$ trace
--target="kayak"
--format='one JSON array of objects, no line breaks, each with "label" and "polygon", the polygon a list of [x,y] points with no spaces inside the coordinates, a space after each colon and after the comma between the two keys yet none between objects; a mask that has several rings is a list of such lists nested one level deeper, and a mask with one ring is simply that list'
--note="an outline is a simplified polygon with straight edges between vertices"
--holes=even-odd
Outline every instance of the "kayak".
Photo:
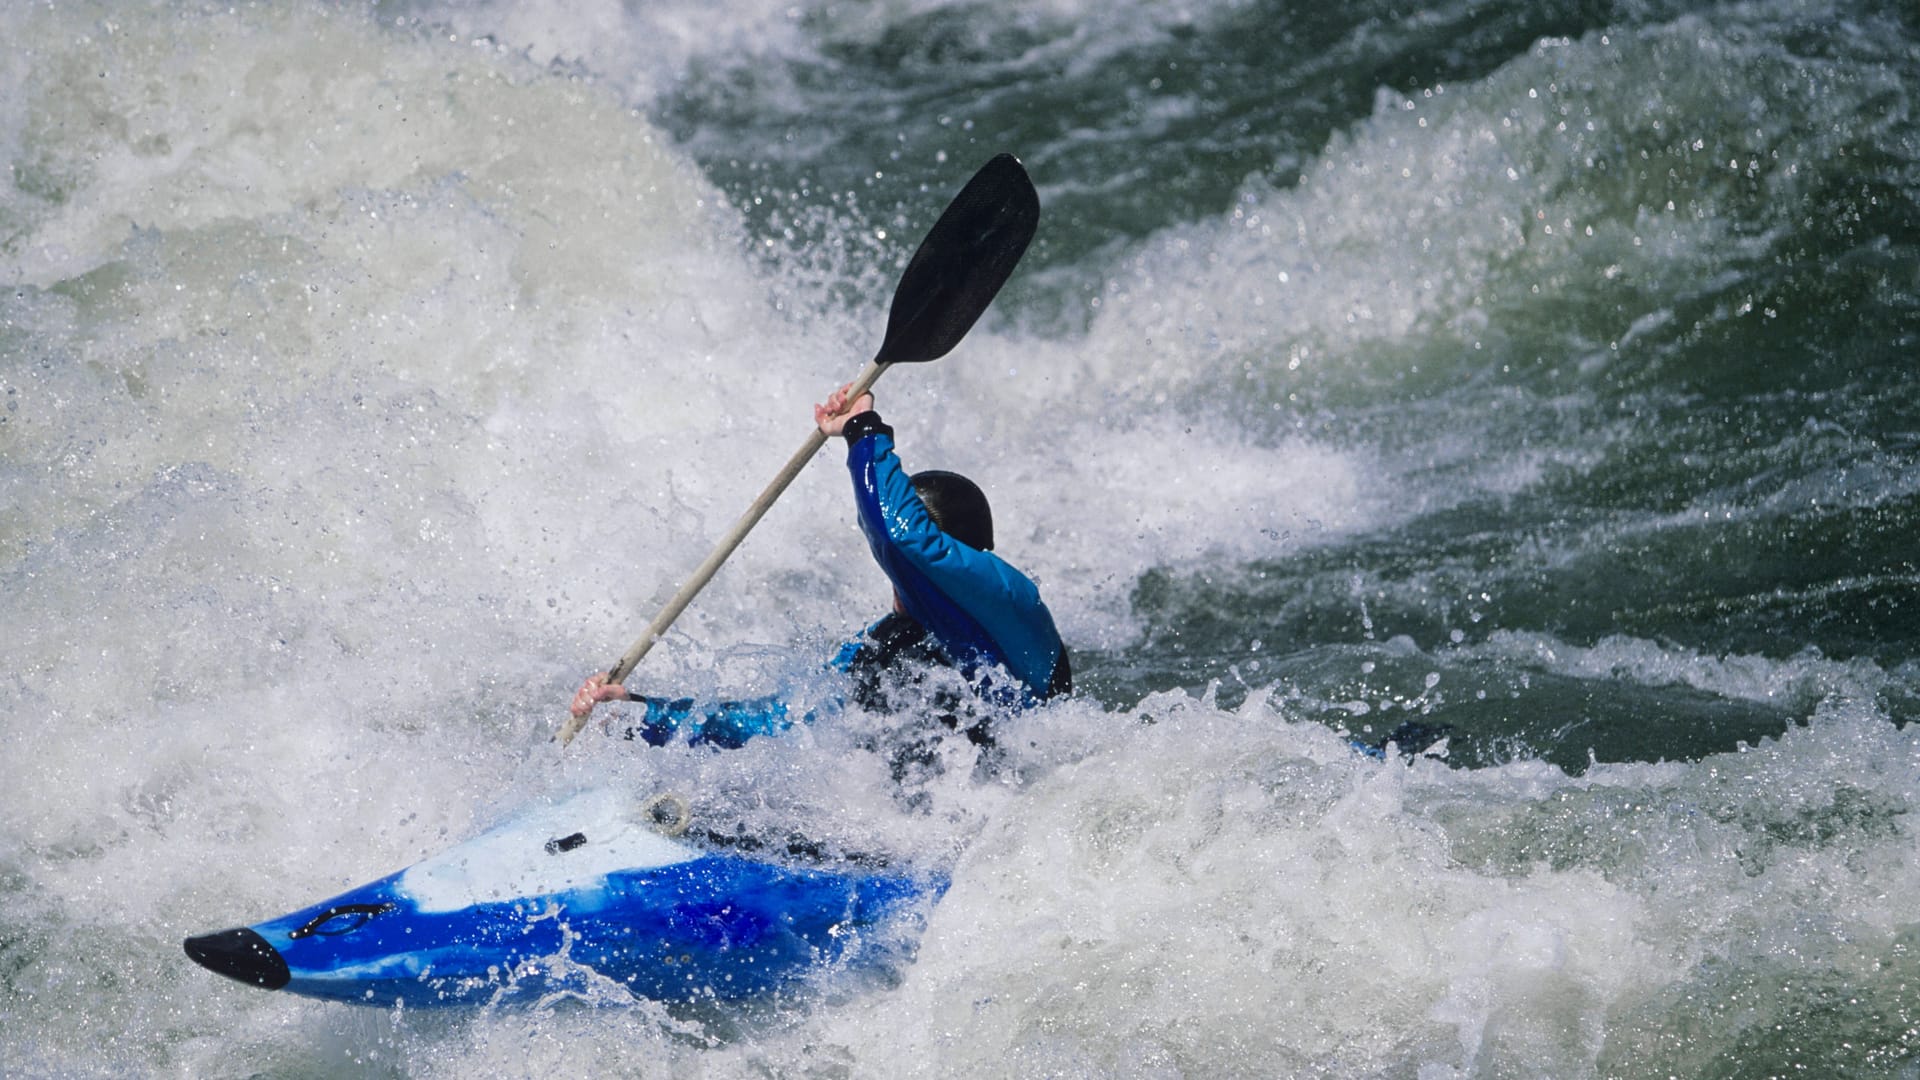
[{"label": "kayak", "polygon": [[251,986],[343,1002],[416,1007],[538,1003],[561,995],[619,1001],[621,995],[667,1002],[744,999],[786,990],[828,971],[889,966],[909,958],[928,909],[948,887],[945,875],[906,873],[869,858],[827,859],[803,847],[799,857],[773,859],[743,845],[702,843],[688,837],[686,805],[670,795],[643,801],[622,790],[605,787],[524,811],[489,831],[396,873],[276,919],[186,939],[184,950],[197,964]]}]

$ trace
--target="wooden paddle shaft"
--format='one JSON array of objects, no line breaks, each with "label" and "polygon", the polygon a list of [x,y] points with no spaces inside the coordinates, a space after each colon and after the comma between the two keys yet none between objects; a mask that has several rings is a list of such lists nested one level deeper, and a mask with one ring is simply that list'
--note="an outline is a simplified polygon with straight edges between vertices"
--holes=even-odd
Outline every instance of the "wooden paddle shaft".
[{"label": "wooden paddle shaft", "polygon": [[[827,436],[816,428],[740,518],[608,674],[608,683],[622,684],[638,664],[702,589],[708,584],[717,571],[826,442]],[[888,365],[873,361],[868,364],[850,386],[848,401],[853,402],[869,390]],[[585,723],[585,718],[570,715],[556,737],[563,746],[569,743]]]}]

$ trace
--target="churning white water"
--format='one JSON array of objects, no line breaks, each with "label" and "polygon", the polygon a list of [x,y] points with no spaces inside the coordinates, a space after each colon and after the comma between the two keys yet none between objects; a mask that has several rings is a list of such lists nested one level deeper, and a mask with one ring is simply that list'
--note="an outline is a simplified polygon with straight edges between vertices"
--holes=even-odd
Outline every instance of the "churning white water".
[{"label": "churning white water", "polygon": [[[1354,568],[1366,646],[1315,654],[1344,673],[1305,689],[1261,665],[1287,645],[1237,628],[1227,684],[1074,699],[1011,721],[1007,777],[975,781],[959,748],[927,814],[902,806],[857,717],[721,756],[587,735],[563,753],[546,740],[579,678],[612,662],[808,431],[809,407],[872,355],[898,269],[946,196],[992,153],[955,133],[936,159],[873,165],[925,176],[927,215],[859,225],[859,191],[814,193],[831,242],[787,247],[749,226],[766,211],[726,195],[643,107],[730,40],[774,58],[871,43],[843,11],[559,9],[331,12],[275,3],[229,11],[95,4],[0,12],[0,145],[13,173],[0,200],[0,1074],[23,1075],[1373,1076],[1738,1074],[1742,1054],[1911,1068],[1919,865],[1908,821],[1920,736],[1888,721],[1913,672],[1863,659],[1718,653],[1621,634],[1582,644],[1523,629],[1419,640],[1373,624]],[[1475,497],[1503,497],[1604,453],[1624,427],[1596,423],[1589,443],[1488,447],[1460,417],[1410,410],[1421,439],[1340,442],[1286,403],[1365,394],[1428,333],[1465,353],[1514,329],[1488,324],[1488,297],[1569,276],[1703,273],[1698,251],[1757,242],[1702,215],[1635,219],[1630,196],[1568,182],[1589,147],[1540,92],[1562,70],[1590,92],[1612,70],[1649,71],[1686,33],[1552,40],[1438,100],[1389,94],[1286,185],[1249,179],[1231,209],[1013,285],[1088,294],[1070,329],[1003,303],[947,360],[890,374],[877,393],[909,465],[967,471],[994,497],[1003,553],[1036,576],[1076,650],[1122,652],[1148,633],[1134,590],[1151,569],[1232,581],[1271,561]],[[711,1012],[581,1006],[437,1016],[349,1008],[250,990],[187,963],[181,937],[286,912],[434,853],[520,805],[607,782],[696,792],[741,814],[952,866],[954,883],[897,983],[828,983],[798,999]],[[635,688],[702,694],[802,693],[819,660],[886,608],[831,447],[787,494],[632,680]],[[1799,711],[1783,736],[1682,762],[1598,762],[1578,775],[1527,756],[1481,769],[1361,757],[1319,715],[1337,708],[1362,737],[1474,692],[1455,684],[1491,669],[1513,680],[1602,678]],[[1190,20],[1145,21],[1091,41],[1092,56],[1180,37]],[[1037,174],[1044,201],[1084,194],[1094,177]],[[1665,87],[1661,106],[1683,117],[1704,109],[1695,85]],[[1467,595],[1442,630],[1472,630],[1481,617]]]}]

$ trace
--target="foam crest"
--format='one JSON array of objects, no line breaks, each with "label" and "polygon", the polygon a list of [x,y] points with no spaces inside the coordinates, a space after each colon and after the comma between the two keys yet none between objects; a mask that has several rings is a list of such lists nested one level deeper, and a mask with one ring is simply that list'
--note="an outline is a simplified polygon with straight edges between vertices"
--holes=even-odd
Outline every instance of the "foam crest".
[{"label": "foam crest", "polygon": [[[1906,812],[1911,793],[1895,774],[1918,752],[1913,735],[1842,707],[1764,747],[1687,766],[1604,766],[1579,779],[1533,762],[1460,774],[1430,762],[1382,767],[1354,758],[1321,728],[1284,723],[1257,699],[1233,714],[1173,695],[1141,703],[1089,756],[1060,767],[985,831],[936,916],[919,963],[887,1010],[888,1026],[847,1025],[862,1060],[920,1061],[930,1076],[1011,1061],[1061,1075],[1105,1075],[1155,1062],[1182,1072],[1286,1071],[1447,1076],[1532,1067],[1574,1076],[1739,1053],[1745,1039],[1801,1006],[1781,980],[1807,956],[1838,980],[1857,976],[1863,957],[1836,942],[1871,940],[1870,955],[1899,932],[1889,900],[1836,908],[1832,898],[1911,879],[1918,869],[1890,824]],[[1678,1006],[1700,1025],[1685,1051],[1642,1044],[1636,1034],[1658,1008]],[[1758,992],[1738,1006],[1717,996],[1731,955]],[[1871,978],[1873,1000],[1890,1001],[1891,983]]]},{"label": "foam crest", "polygon": [[[1575,362],[1589,375],[1613,364],[1618,347],[1668,317],[1675,300],[1721,288],[1793,226],[1795,209],[1818,199],[1842,147],[1879,148],[1899,142],[1882,110],[1901,97],[1895,64],[1853,66],[1835,83],[1832,61],[1795,55],[1782,41],[1793,17],[1769,10],[1738,32],[1693,16],[1669,24],[1542,40],[1480,82],[1431,85],[1409,95],[1381,89],[1371,116],[1333,139],[1288,188],[1252,177],[1228,215],[1165,230],[1120,262],[1090,302],[1096,310],[1088,345],[1106,385],[1131,388],[1138,401],[1181,389],[1202,398],[1227,385],[1273,403],[1319,402],[1327,393],[1371,386],[1442,387],[1441,377],[1474,377],[1502,360],[1527,365]],[[1628,315],[1616,325],[1584,313],[1612,306]],[[1130,363],[1140,341],[1155,347],[1149,363]],[[1752,96],[1746,109],[1722,107],[1743,92]]]}]

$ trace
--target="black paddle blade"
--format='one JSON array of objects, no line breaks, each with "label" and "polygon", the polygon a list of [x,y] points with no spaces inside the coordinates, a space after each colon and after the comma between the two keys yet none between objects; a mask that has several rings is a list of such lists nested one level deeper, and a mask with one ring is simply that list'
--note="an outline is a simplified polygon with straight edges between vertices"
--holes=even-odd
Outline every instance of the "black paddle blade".
[{"label": "black paddle blade", "polygon": [[980,169],[959,193],[926,236],[903,273],[893,298],[885,339],[875,360],[881,364],[935,360],[953,349],[983,313],[1012,272],[1033,237],[1039,218],[1038,196],[1022,164],[1010,154],[998,155]]}]

